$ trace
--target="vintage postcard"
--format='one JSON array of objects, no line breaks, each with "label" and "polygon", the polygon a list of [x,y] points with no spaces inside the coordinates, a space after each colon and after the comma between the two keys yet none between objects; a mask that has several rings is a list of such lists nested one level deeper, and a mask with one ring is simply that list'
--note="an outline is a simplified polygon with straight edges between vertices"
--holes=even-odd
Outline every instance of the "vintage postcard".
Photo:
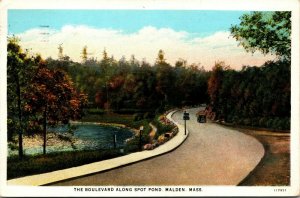
[{"label": "vintage postcard", "polygon": [[0,2],[1,10],[0,39],[1,51],[1,63],[0,144],[1,174],[0,195],[6,197],[26,197],[30,196],[47,197],[86,197],[189,196],[299,196],[299,1],[260,0],[227,0],[153,1],[143,0],[139,1],[115,0],[59,1],[13,0]]}]

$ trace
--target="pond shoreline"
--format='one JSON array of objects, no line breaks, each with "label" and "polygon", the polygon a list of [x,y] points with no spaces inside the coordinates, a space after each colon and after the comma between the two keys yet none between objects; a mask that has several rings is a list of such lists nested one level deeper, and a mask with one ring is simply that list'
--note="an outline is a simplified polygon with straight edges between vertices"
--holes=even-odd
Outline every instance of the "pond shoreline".
[{"label": "pond shoreline", "polygon": [[[77,144],[81,144],[84,142],[81,140],[73,136],[68,136],[67,138],[61,139],[58,133],[52,132],[48,132],[47,135],[47,146],[48,148],[55,145],[56,147],[61,148],[62,151],[68,151],[67,149],[63,149],[65,146],[65,148],[69,146],[72,147],[72,144],[76,143]],[[24,154],[27,155],[27,149],[42,149],[43,145],[43,135],[41,134],[35,134],[37,135],[29,136],[23,136],[23,142]],[[11,156],[18,155],[18,149],[10,149],[9,147],[8,154],[9,158]]]},{"label": "pond shoreline", "polygon": [[[47,133],[47,153],[58,151],[59,152],[81,150],[79,145],[88,145],[91,143],[87,140],[84,140],[78,137],[71,133],[67,132],[63,132],[62,134],[49,130]],[[23,151],[25,155],[37,155],[41,154],[43,146],[43,134],[36,134],[32,136],[28,135],[23,135],[23,147],[24,151]],[[132,136],[138,135],[138,130],[130,128],[123,124],[111,123],[93,122],[89,122],[71,121],[70,124],[74,126],[79,125],[92,125],[114,127],[123,129],[127,129],[132,132]],[[16,156],[18,153],[17,144],[12,142],[7,142],[9,143],[8,150],[8,157]]]},{"label": "pond shoreline", "polygon": [[95,122],[79,121],[70,121],[70,124],[93,124],[103,126],[110,126],[117,127],[126,128],[134,132],[135,135],[137,135],[139,131],[139,130],[129,127],[124,124],[114,123],[99,122]]}]

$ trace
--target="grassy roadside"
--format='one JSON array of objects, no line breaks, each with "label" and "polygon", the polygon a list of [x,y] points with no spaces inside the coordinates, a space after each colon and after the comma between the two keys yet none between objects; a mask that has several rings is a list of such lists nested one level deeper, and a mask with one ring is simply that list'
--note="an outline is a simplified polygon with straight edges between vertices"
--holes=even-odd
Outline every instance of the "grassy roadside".
[{"label": "grassy roadside", "polygon": [[291,173],[290,172],[290,133],[282,133],[267,131],[252,130],[248,129],[240,128],[234,128],[234,129],[251,136],[255,138],[263,144],[265,151],[265,155],[257,166],[244,180],[240,182],[239,186],[289,186]]},{"label": "grassy roadside", "polygon": [[96,151],[72,151],[56,153],[50,153],[45,155],[31,156],[26,156],[21,160],[17,157],[12,157],[8,158],[7,163],[7,179],[11,179],[30,175],[44,173],[62,169],[78,166],[98,161],[114,158],[123,155],[120,151],[116,150],[98,150]]}]

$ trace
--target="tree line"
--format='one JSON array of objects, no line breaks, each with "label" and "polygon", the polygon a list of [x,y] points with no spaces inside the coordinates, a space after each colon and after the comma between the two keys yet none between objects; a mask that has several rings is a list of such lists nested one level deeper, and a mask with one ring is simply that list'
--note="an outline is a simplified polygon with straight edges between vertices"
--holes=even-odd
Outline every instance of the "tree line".
[{"label": "tree line", "polygon": [[210,97],[211,111],[215,113],[213,118],[217,120],[223,120],[228,123],[257,127],[290,130],[290,114],[291,108],[290,101],[291,97],[290,86],[291,88],[290,76],[291,72],[289,63],[281,61],[274,62],[270,61],[259,67],[254,66],[250,67],[245,67],[239,72],[231,69],[222,62],[215,65],[213,68],[212,74],[208,82],[208,92]]},{"label": "tree line", "polygon": [[129,110],[146,111],[160,113],[172,107],[177,107],[189,105],[194,105],[208,102],[207,83],[209,73],[199,66],[194,64],[188,65],[186,61],[181,59],[177,61],[175,65],[170,65],[166,60],[162,49],[158,53],[156,62],[152,65],[145,61],[137,61],[133,55],[129,61],[123,58],[117,61],[112,57],[109,57],[104,49],[101,62],[94,59],[87,59],[86,55],[81,64],[64,58],[56,60],[50,58],[46,60],[49,68],[59,68],[67,72],[73,80],[77,89],[88,94],[89,108],[96,108],[119,112]]}]

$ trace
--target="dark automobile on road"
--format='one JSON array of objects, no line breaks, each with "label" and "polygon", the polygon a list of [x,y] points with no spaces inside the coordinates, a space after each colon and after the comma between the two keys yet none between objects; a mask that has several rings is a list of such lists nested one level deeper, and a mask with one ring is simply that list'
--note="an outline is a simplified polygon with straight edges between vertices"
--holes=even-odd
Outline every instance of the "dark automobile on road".
[{"label": "dark automobile on road", "polygon": [[197,120],[199,123],[206,123],[206,115],[198,115]]}]

